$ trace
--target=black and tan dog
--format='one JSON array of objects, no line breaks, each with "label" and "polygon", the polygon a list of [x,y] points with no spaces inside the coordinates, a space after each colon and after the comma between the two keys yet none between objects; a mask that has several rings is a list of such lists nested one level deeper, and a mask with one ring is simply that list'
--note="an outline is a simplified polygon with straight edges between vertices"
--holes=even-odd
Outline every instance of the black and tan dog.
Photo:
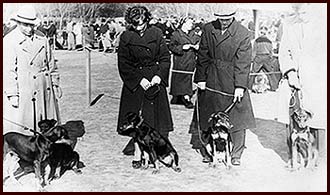
[{"label": "black and tan dog", "polygon": [[216,167],[216,163],[222,163],[227,167],[225,168],[229,168],[230,144],[231,142],[228,130],[233,126],[231,123],[227,114],[223,112],[216,112],[211,115],[208,122],[210,123],[209,127],[207,131],[202,131],[202,139],[205,144],[206,150],[210,156],[211,160],[210,164],[214,167]]},{"label": "black and tan dog", "polygon": [[74,152],[72,148],[70,145],[63,143],[56,143],[51,145],[50,150],[51,153],[49,157],[48,156],[48,160],[50,167],[50,172],[48,178],[48,182],[52,181],[53,179],[57,179],[61,177],[67,170],[72,170],[77,174],[81,174],[81,171],[78,166],[79,164],[79,155],[75,150]]},{"label": "black and tan dog", "polygon": [[[47,166],[47,159],[51,154],[50,148],[52,144],[59,140],[67,137],[67,132],[64,128],[56,126],[52,128],[43,134],[37,133],[33,136],[26,135],[16,132],[12,132],[6,133],[3,137],[3,160],[5,161],[8,156],[7,154],[11,153],[17,155],[19,159],[28,165],[32,165],[37,178],[38,178],[42,187],[46,185],[44,177],[45,169],[46,164]],[[8,157],[13,156],[12,154]],[[9,170],[12,171],[17,171],[15,170]]]},{"label": "black and tan dog", "polygon": [[178,164],[179,163],[179,159],[178,155],[176,151],[168,139],[165,138],[157,131],[144,122],[144,120],[140,114],[129,112],[126,116],[126,121],[120,128],[119,134],[132,137],[139,146],[141,150],[144,160],[143,168],[145,169],[148,168],[148,163],[149,159],[152,164],[153,164],[155,169],[153,172],[153,174],[159,173],[159,161],[167,167],[171,167],[174,171],[178,172],[182,171]]},{"label": "black and tan dog", "polygon": [[56,125],[57,121],[54,119],[44,119],[46,120],[42,120],[38,122],[38,126],[41,133],[43,134],[45,133]]},{"label": "black and tan dog", "polygon": [[[298,108],[297,110],[293,112],[292,116],[290,118],[290,136],[288,141],[289,147],[289,151],[291,155],[290,164],[293,169],[297,169],[301,167],[312,168],[317,165],[318,153],[316,140],[315,135],[311,131],[308,125],[308,121],[312,118],[312,113],[302,108]],[[298,166],[299,162],[298,161],[298,154],[300,157],[300,166]]]}]

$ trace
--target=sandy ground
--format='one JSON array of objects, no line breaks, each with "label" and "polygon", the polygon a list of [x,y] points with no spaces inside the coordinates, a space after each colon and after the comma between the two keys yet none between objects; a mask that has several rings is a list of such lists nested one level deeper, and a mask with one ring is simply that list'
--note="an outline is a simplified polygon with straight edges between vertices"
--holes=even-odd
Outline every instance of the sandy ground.
[{"label": "sandy ground", "polygon": [[[82,169],[83,174],[77,175],[72,171],[68,171],[60,178],[44,188],[45,191],[54,192],[101,192],[118,191],[132,192],[143,191],[170,192],[233,191],[327,191],[327,166],[324,156],[321,160],[319,166],[314,170],[302,170],[295,172],[290,171],[285,167],[286,153],[284,125],[278,123],[273,120],[273,111],[276,107],[276,93],[268,93],[261,95],[251,94],[258,128],[247,131],[246,140],[246,149],[243,154],[241,166],[227,169],[223,166],[212,168],[201,162],[201,156],[192,149],[189,143],[190,137],[188,130],[192,115],[192,111],[177,105],[171,105],[175,131],[170,134],[170,140],[177,150],[180,157],[180,165],[183,171],[179,174],[165,167],[161,167],[161,173],[157,175],[152,175],[152,169],[144,170],[130,168],[132,157],[122,155],[121,151],[128,141],[127,137],[119,136],[116,132],[117,115],[119,107],[119,100],[121,84],[117,69],[115,54],[108,54],[92,53],[92,99],[101,93],[106,93],[95,105],[90,107],[87,103],[85,77],[86,54],[82,52],[74,52],[58,51],[56,55],[61,75],[61,84],[63,92],[63,97],[60,102],[62,122],[79,119],[85,121],[86,133],[78,143],[75,149],[79,154],[86,167]],[[8,179],[3,186],[3,191],[38,191],[34,174],[29,174],[19,179],[20,185]]]}]

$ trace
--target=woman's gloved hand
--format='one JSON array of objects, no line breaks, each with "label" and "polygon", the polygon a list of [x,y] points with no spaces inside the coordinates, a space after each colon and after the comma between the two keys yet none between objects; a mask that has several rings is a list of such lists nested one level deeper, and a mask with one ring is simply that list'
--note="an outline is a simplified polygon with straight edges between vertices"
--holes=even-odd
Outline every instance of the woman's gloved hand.
[{"label": "woman's gloved hand", "polygon": [[140,86],[146,91],[149,87],[153,86],[151,84],[147,79],[143,78],[142,79],[140,82]]}]

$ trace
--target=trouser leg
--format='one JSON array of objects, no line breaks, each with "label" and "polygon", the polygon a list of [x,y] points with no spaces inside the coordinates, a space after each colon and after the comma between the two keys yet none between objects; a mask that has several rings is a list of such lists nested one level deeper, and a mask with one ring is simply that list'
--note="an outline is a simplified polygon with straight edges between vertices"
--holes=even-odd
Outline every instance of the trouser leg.
[{"label": "trouser leg", "polygon": [[240,159],[244,149],[245,149],[245,144],[246,130],[244,129],[245,130],[241,130],[231,133],[230,134],[232,142],[232,149],[231,156],[232,158],[236,158]]}]

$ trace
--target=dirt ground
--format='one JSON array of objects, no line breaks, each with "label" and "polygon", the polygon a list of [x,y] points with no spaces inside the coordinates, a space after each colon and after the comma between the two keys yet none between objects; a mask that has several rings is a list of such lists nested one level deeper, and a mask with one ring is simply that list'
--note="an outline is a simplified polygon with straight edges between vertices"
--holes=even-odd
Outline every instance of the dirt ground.
[{"label": "dirt ground", "polygon": [[[90,107],[87,102],[86,89],[86,53],[78,52],[56,51],[56,57],[61,75],[61,84],[63,92],[63,97],[60,101],[60,106],[62,122],[70,120],[84,120],[86,133],[82,139],[78,141],[75,149],[79,154],[86,167],[82,169],[83,174],[77,175],[72,171],[67,171],[62,178],[54,181],[43,190],[53,192],[138,192],[142,191],[163,192],[195,192],[210,191],[215,192],[230,191],[327,191],[327,167],[325,157],[321,158],[319,166],[314,170],[302,170],[294,172],[288,170],[285,166],[287,161],[285,138],[285,126],[273,120],[272,115],[273,111],[276,107],[276,93],[269,92],[262,95],[251,94],[258,128],[246,131],[246,148],[242,157],[242,165],[238,167],[232,167],[228,170],[223,166],[212,168],[202,162],[201,156],[191,148],[189,143],[190,139],[188,132],[192,115],[192,111],[178,105],[171,105],[175,131],[170,134],[170,139],[179,154],[182,173],[177,173],[170,169],[161,166],[161,173],[153,176],[152,169],[144,170],[136,170],[131,167],[132,156],[123,156],[121,152],[128,141],[127,137],[119,136],[116,132],[117,115],[119,107],[119,98],[122,84],[118,74],[115,54],[92,53],[92,99],[102,93],[106,94],[95,105]],[[34,174],[29,174],[19,179],[21,186],[8,179],[3,186],[3,191],[37,191]]]}]

